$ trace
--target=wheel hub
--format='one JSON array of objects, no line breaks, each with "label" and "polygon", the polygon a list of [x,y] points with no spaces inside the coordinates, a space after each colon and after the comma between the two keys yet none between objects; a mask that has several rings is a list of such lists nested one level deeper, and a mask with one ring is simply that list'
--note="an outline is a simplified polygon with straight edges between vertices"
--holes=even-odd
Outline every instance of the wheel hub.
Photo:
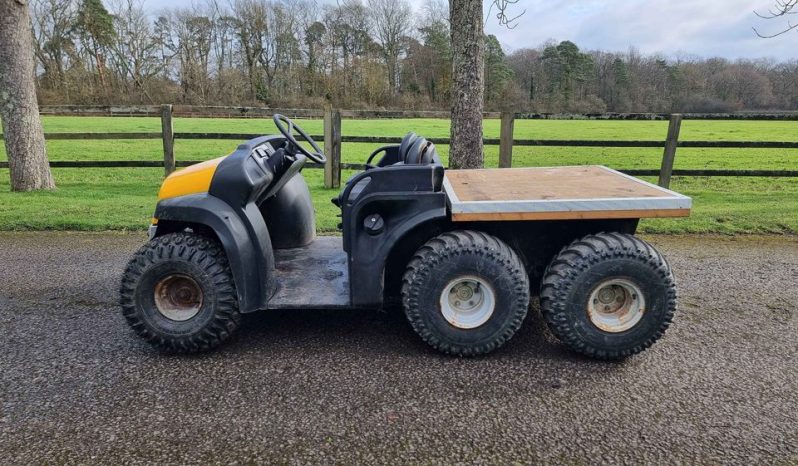
[{"label": "wheel hub", "polygon": [[645,299],[639,287],[628,279],[608,279],[598,284],[591,293],[587,307],[587,312],[591,322],[601,330],[611,333],[619,333],[629,330],[639,323],[645,313]]},{"label": "wheel hub", "polygon": [[493,314],[495,307],[495,294],[491,286],[481,278],[470,276],[468,277],[461,277],[451,281],[444,289],[440,299],[441,312],[446,320],[455,327],[463,329],[473,329],[479,327],[487,322]]},{"label": "wheel hub", "polygon": [[198,283],[192,278],[183,274],[171,274],[160,279],[156,284],[154,290],[154,299],[156,307],[163,316],[171,320],[178,321],[186,321],[198,314],[202,306],[203,300],[203,296],[202,291]]}]

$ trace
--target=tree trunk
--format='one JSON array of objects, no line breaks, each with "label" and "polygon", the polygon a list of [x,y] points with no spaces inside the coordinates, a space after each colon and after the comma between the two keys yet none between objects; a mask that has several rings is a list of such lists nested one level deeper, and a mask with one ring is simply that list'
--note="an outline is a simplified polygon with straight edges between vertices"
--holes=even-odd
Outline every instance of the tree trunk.
[{"label": "tree trunk", "polygon": [[8,157],[12,191],[25,191],[56,188],[50,170],[36,96],[32,37],[27,0],[0,0],[0,117],[2,121],[6,152]]},{"label": "tree trunk", "polygon": [[450,164],[451,168],[482,168],[484,163],[482,140],[483,136],[482,122],[484,83],[484,44],[482,0],[450,0],[450,8],[453,72],[452,95]]}]

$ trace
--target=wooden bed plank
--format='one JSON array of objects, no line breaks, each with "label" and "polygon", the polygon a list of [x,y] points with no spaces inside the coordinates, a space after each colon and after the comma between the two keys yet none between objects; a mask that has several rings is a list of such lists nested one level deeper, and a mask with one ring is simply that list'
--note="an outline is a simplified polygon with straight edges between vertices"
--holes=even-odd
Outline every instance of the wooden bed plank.
[{"label": "wooden bed plank", "polygon": [[614,173],[598,166],[579,167],[532,168],[502,169],[460,170],[447,170],[446,175],[460,202],[483,201],[540,200],[573,199],[662,197],[665,193],[661,190]]},{"label": "wooden bed plank", "polygon": [[646,218],[689,216],[692,200],[685,196],[602,166],[581,166],[575,167],[464,170],[447,170],[444,182],[453,221],[501,221]]}]

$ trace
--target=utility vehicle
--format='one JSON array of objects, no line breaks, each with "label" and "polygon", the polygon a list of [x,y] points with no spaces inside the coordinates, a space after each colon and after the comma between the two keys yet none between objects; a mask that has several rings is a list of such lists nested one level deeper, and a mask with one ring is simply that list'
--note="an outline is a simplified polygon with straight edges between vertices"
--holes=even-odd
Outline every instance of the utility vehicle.
[{"label": "utility vehicle", "polygon": [[240,145],[232,154],[172,173],[161,186],[148,241],[132,258],[121,281],[121,308],[134,332],[159,348],[180,353],[212,349],[229,338],[240,324],[242,314],[271,309],[380,309],[393,302],[400,303],[413,329],[432,347],[449,355],[470,356],[486,354],[508,342],[521,327],[533,296],[538,296],[543,317],[554,335],[573,350],[598,359],[619,359],[643,351],[664,334],[676,311],[676,288],[670,267],[659,251],[634,235],[640,218],[688,216],[691,199],[601,166],[470,170],[445,170],[432,142],[411,132],[398,145],[377,148],[368,159],[365,170],[352,177],[333,201],[341,210],[341,236],[317,237],[310,193],[301,171],[308,159],[323,165],[327,159],[315,141],[287,117],[273,115],[280,134],[258,137]]}]

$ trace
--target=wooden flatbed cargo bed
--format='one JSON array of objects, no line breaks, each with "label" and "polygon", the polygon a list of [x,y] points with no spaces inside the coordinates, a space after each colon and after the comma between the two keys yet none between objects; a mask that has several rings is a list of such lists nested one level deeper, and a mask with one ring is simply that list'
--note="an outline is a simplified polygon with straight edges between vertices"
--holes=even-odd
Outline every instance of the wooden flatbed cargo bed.
[{"label": "wooden flatbed cargo bed", "polygon": [[444,185],[453,221],[567,220],[578,219],[606,219],[680,217],[689,216],[693,201],[688,197],[602,166],[579,166],[571,167],[500,169],[462,170],[446,170]]}]

